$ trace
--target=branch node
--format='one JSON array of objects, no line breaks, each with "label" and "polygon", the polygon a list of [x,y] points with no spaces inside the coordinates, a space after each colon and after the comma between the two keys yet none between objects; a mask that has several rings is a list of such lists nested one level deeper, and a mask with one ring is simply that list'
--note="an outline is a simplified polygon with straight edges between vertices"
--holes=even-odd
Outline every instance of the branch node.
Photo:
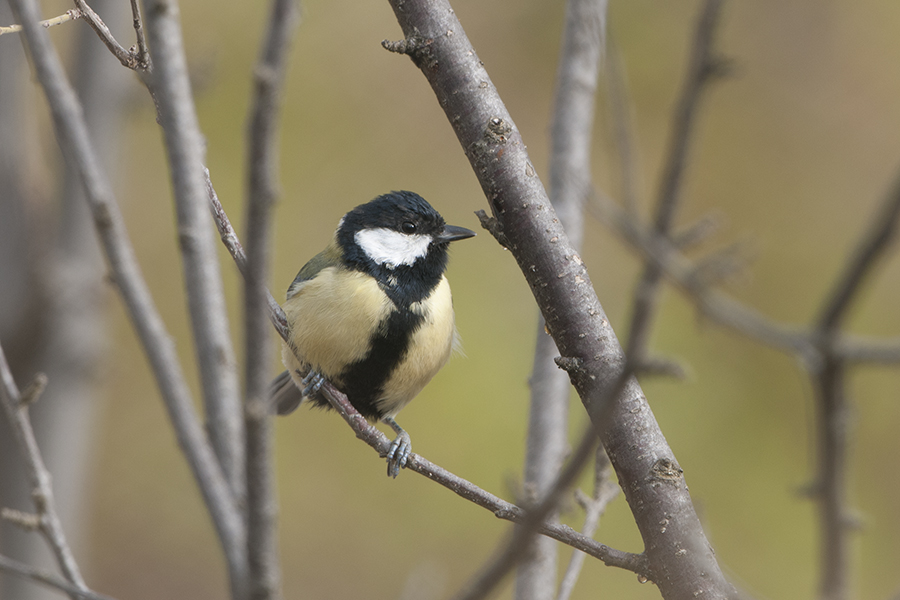
[{"label": "branch node", "polygon": [[44,390],[48,382],[48,378],[46,374],[42,373],[37,373],[34,378],[21,393],[20,402],[19,407],[23,407],[28,406],[36,402]]},{"label": "branch node", "polygon": [[40,515],[21,511],[15,509],[3,507],[0,511],[0,518],[13,524],[27,531],[36,531],[40,529],[42,525],[42,520]]},{"label": "branch node", "polygon": [[554,359],[554,361],[559,368],[570,374],[576,373],[581,371],[583,367],[583,359],[576,357],[565,357],[559,356]]},{"label": "branch node", "polygon": [[385,39],[381,43],[382,47],[390,52],[407,55],[413,60],[415,64],[421,68],[425,66],[432,68],[436,67],[438,63],[433,54],[431,47],[434,41],[433,38],[426,38],[417,34],[413,34],[404,40],[393,41]]},{"label": "branch node", "polygon": [[509,249],[509,241],[502,229],[500,223],[496,218],[488,216],[483,210],[479,210],[474,213],[478,218],[482,227],[490,233],[502,247]]}]

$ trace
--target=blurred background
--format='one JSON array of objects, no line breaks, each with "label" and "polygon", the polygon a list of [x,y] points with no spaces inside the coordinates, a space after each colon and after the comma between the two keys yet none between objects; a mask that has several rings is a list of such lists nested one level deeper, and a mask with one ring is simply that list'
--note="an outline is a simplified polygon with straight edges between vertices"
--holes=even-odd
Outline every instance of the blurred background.
[{"label": "blurred background", "polygon": [[[716,47],[734,62],[734,75],[706,96],[687,173],[681,226],[714,211],[726,224],[707,249],[740,241],[754,260],[726,291],[775,320],[807,325],[900,168],[900,3],[869,0],[727,2]],[[282,196],[277,209],[271,288],[279,300],[301,265],[326,244],[339,219],[350,208],[392,189],[410,189],[424,196],[453,224],[479,229],[473,211],[487,208],[479,186],[426,81],[408,59],[382,50],[380,40],[403,37],[387,2],[306,0],[290,63],[280,140]],[[761,599],[815,597],[818,539],[814,505],[802,496],[814,467],[812,387],[795,359],[705,322],[679,292],[666,290],[652,350],[687,365],[687,381],[648,379],[643,388],[681,465],[717,557],[735,584]],[[103,340],[67,353],[94,352],[90,391],[62,417],[64,425],[39,441],[49,447],[76,428],[81,434],[55,451],[62,458],[79,458],[54,471],[60,497],[76,500],[65,518],[90,587],[122,599],[226,597],[224,562],[200,497],[178,448],[142,352],[101,267],[78,277],[96,287],[89,329]],[[332,413],[304,409],[277,422],[277,462],[283,578],[286,598],[444,599],[474,573],[509,531],[508,524],[411,472],[387,479],[383,462]],[[485,233],[453,248],[449,272],[465,356],[456,356],[400,418],[421,455],[496,494],[513,501],[522,469],[530,371],[538,311],[512,258]],[[26,267],[39,264],[70,218],[59,211],[61,190],[69,189],[40,92],[33,87],[15,34],[0,37],[0,88],[22,112],[0,115],[0,140],[7,166],[15,159],[24,205],[7,182],[0,186],[1,334],[22,388],[39,368],[33,341],[48,330],[28,298],[59,299],[65,274],[37,277]],[[140,83],[101,49],[95,56],[111,69],[94,87],[117,79],[122,117],[101,113],[96,125],[119,133],[110,150],[110,172],[145,274],[197,391],[167,168],[152,104]],[[213,183],[239,233],[243,222],[245,134],[251,74],[268,8],[267,2],[182,2],[185,37]],[[885,600],[900,591],[900,480],[895,471],[900,458],[900,369],[866,367],[852,370],[849,384],[854,408],[849,497],[862,526],[853,543],[853,590],[857,598]],[[549,119],[565,2],[457,0],[452,5],[522,133],[540,175],[546,175]],[[675,97],[681,85],[698,1],[611,0],[608,27],[627,71],[642,211],[652,205]],[[619,338],[624,338],[639,259],[613,232],[588,217],[583,257]],[[900,258],[884,262],[852,311],[851,332],[896,339],[900,332]],[[657,588],[589,558],[574,597],[658,598]],[[597,187],[616,197],[622,185],[606,98],[600,93],[593,172]],[[636,553],[643,547],[626,503],[619,497],[602,519],[597,540]],[[100,47],[84,22],[51,29],[78,82],[79,38],[85,32],[88,47]],[[10,506],[17,459],[5,429],[0,429],[0,497]],[[241,300],[238,273],[223,249],[222,262],[239,353]],[[132,38],[129,15],[107,2],[96,7],[126,47]],[[0,598],[21,598],[10,577],[0,573]],[[63,13],[70,5],[55,0],[42,2],[45,18]],[[583,515],[573,502],[562,517],[578,529]],[[571,417],[576,435],[585,417],[575,397]],[[1,25],[12,23],[5,1],[0,2]],[[3,524],[4,545],[17,536]],[[15,236],[33,230],[27,244]]]}]

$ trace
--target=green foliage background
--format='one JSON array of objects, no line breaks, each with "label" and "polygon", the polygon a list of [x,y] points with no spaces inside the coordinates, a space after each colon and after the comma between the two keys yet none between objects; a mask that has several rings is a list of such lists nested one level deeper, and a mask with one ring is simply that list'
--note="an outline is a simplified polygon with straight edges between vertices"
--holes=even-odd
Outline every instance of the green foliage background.
[{"label": "green foliage background", "polygon": [[[700,119],[686,185],[682,226],[715,209],[728,224],[710,247],[745,241],[756,260],[727,290],[768,316],[802,325],[811,319],[900,164],[900,4],[873,0],[728,2],[717,48],[735,61],[736,76],[713,90]],[[306,0],[287,82],[281,142],[282,198],[277,210],[271,288],[279,299],[300,266],[326,243],[340,216],[350,208],[390,189],[413,189],[428,198],[451,223],[478,229],[473,211],[487,207],[477,182],[429,87],[408,59],[382,51],[380,41],[402,37],[387,2]],[[644,388],[680,463],[719,559],[736,584],[759,598],[811,598],[815,595],[817,536],[814,507],[798,493],[810,480],[813,464],[813,397],[807,378],[793,359],[705,323],[681,295],[667,291],[653,349],[690,367],[687,382],[648,380]],[[305,410],[277,422],[277,460],[284,583],[287,598],[443,598],[467,579],[505,536],[509,525],[410,472],[389,481],[382,462],[334,414]],[[121,598],[222,598],[227,592],[223,564],[211,527],[168,424],[151,375],[116,299],[111,300],[114,328],[96,470],[86,570],[94,588]],[[512,258],[486,234],[454,247],[449,274],[465,349],[400,417],[419,454],[510,500],[521,470],[536,309]],[[267,9],[267,2],[182,2],[184,26],[210,168],[218,193],[240,231],[244,185],[244,135],[252,69]],[[854,588],[860,598],[881,600],[900,588],[898,441],[900,370],[862,368],[849,380],[855,407],[850,497],[863,525],[853,552]],[[564,2],[455,0],[454,8],[522,132],[540,174],[546,175],[548,124]],[[651,205],[672,107],[683,74],[697,1],[611,1],[610,30],[621,48],[631,88],[643,208]],[[127,124],[119,191],[143,268],[185,362],[192,363],[168,178],[152,106],[135,84],[136,105]],[[623,338],[638,261],[612,232],[588,218],[584,257],[609,316]],[[900,262],[894,256],[883,267],[852,314],[851,329],[859,334],[899,335]],[[657,598],[655,587],[589,559],[575,597]],[[594,166],[596,185],[616,196],[620,183],[604,99],[600,99]],[[640,551],[641,544],[626,504],[619,498],[602,521],[597,539],[625,550]],[[235,268],[222,252],[235,338],[239,342],[240,290]],[[571,507],[564,519],[577,527],[581,514]],[[573,400],[574,431],[585,418]]]}]

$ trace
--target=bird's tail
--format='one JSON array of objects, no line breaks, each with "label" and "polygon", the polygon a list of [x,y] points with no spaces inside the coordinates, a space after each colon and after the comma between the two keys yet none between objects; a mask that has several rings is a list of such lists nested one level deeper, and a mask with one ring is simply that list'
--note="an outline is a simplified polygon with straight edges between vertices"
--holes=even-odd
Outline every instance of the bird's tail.
[{"label": "bird's tail", "polygon": [[279,415],[285,415],[289,414],[298,408],[303,399],[303,395],[301,391],[294,382],[288,371],[284,371],[272,380],[269,386],[269,396]]}]

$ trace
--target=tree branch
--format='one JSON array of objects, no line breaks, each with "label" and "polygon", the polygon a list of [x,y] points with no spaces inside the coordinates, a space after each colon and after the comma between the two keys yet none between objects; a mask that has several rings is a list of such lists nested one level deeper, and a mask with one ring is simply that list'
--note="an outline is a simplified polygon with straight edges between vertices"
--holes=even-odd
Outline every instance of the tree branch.
[{"label": "tree branch", "polygon": [[52,114],[54,126],[62,153],[78,173],[85,192],[110,270],[153,370],[179,443],[203,495],[231,568],[239,571],[244,564],[245,540],[244,526],[233,496],[194,412],[191,396],[172,343],[143,278],[127,234],[122,217],[108,182],[101,170],[87,131],[80,104],[65,76],[60,62],[43,28],[38,25],[38,12],[34,0],[10,0],[10,4],[23,27],[23,36],[38,80],[44,90]]},{"label": "tree branch", "polygon": [[[585,520],[581,530],[582,534],[588,537],[593,537],[602,516],[610,502],[617,497],[620,491],[617,483],[612,477],[612,469],[611,464],[602,447],[598,447],[595,456],[594,486],[592,495],[588,497],[583,494],[577,497],[579,502],[585,510]],[[571,596],[578,578],[586,555],[579,551],[574,551],[561,582],[556,600],[568,600]],[[576,488],[576,495],[581,491]]]},{"label": "tree branch", "polygon": [[849,597],[849,578],[850,560],[849,536],[852,520],[846,505],[847,467],[849,444],[850,406],[846,391],[846,361],[836,350],[834,342],[845,319],[852,302],[857,296],[866,278],[889,247],[895,236],[900,218],[900,174],[893,188],[863,234],[823,306],[815,331],[823,357],[817,369],[810,370],[817,392],[818,463],[816,480],[812,488],[818,503],[821,535],[819,593],[822,600],[843,600]]},{"label": "tree branch", "polygon": [[[654,232],[661,237],[669,237],[677,209],[694,126],[703,92],[719,71],[716,66],[720,62],[713,57],[713,39],[723,0],[706,0],[701,10],[695,30],[687,74],[672,120],[672,134],[664,164],[657,197]],[[641,361],[647,352],[652,322],[657,311],[662,271],[655,265],[647,261],[635,291],[632,315],[627,346],[630,356]]]},{"label": "tree branch", "polygon": [[[606,0],[569,0],[566,5],[566,19],[559,62],[553,114],[551,118],[550,198],[562,224],[576,249],[580,248],[583,235],[583,210],[586,190],[590,189],[591,174],[590,163],[596,88],[605,38]],[[533,369],[530,379],[531,395],[523,483],[524,501],[527,505],[546,494],[562,464],[568,449],[568,411],[571,386],[566,373],[558,368],[553,360],[559,353],[552,338],[545,334],[544,320],[539,316]],[[556,587],[557,558],[556,545],[547,538],[536,538],[517,571],[515,598],[519,600],[537,600],[551,597]]]},{"label": "tree branch", "polygon": [[194,107],[182,41],[177,2],[173,0],[152,0],[146,3],[148,16],[146,24],[154,68],[147,82],[157,104],[159,122],[162,127],[172,180],[185,285],[197,359],[202,385],[208,435],[226,478],[239,502],[245,495],[244,428],[235,354],[231,340],[222,282],[203,175],[204,164],[204,143]]},{"label": "tree branch", "polygon": [[35,568],[0,554],[0,570],[19,577],[51,587],[64,592],[74,599],[79,600],[115,600],[114,598],[86,589],[82,589],[41,569]]},{"label": "tree branch", "polygon": [[[562,356],[578,365],[569,375],[598,431],[612,461],[643,538],[652,576],[665,598],[733,598],[735,589],[725,580],[697,518],[680,469],[657,424],[638,384],[632,377],[613,406],[606,422],[602,422],[604,393],[612,387],[625,369],[625,356],[597,298],[584,265],[558,221],[525,150],[524,143],[448,2],[441,0],[391,0],[391,4],[406,37],[403,48],[421,70],[432,87],[474,169],[493,212],[492,230],[499,232],[524,273]],[[660,533],[660,522],[666,522],[665,534]]]},{"label": "tree branch", "polygon": [[41,374],[27,390],[24,397],[20,394],[6,360],[2,347],[0,345],[0,399],[9,424],[21,453],[32,488],[32,498],[36,511],[36,526],[49,545],[64,576],[78,591],[88,590],[65,536],[56,508],[50,474],[46,468],[32,428],[28,413],[28,406],[36,400],[46,384],[46,377]]},{"label": "tree branch", "polygon": [[277,195],[277,128],[281,92],[292,33],[299,14],[294,0],[273,0],[267,31],[255,73],[255,85],[248,125],[248,174],[247,232],[248,252],[244,290],[245,306],[246,379],[247,486],[249,597],[253,600],[281,598],[277,543],[277,507],[273,458],[273,431],[268,386],[271,351],[270,330],[266,318],[266,285],[269,268],[270,208]]},{"label": "tree branch", "polygon": [[[40,21],[39,24],[44,27],[47,28],[58,25],[81,18],[83,14],[77,9],[70,9],[60,16]],[[0,35],[11,33],[22,32],[22,25],[14,24],[9,26],[0,26]]]}]

